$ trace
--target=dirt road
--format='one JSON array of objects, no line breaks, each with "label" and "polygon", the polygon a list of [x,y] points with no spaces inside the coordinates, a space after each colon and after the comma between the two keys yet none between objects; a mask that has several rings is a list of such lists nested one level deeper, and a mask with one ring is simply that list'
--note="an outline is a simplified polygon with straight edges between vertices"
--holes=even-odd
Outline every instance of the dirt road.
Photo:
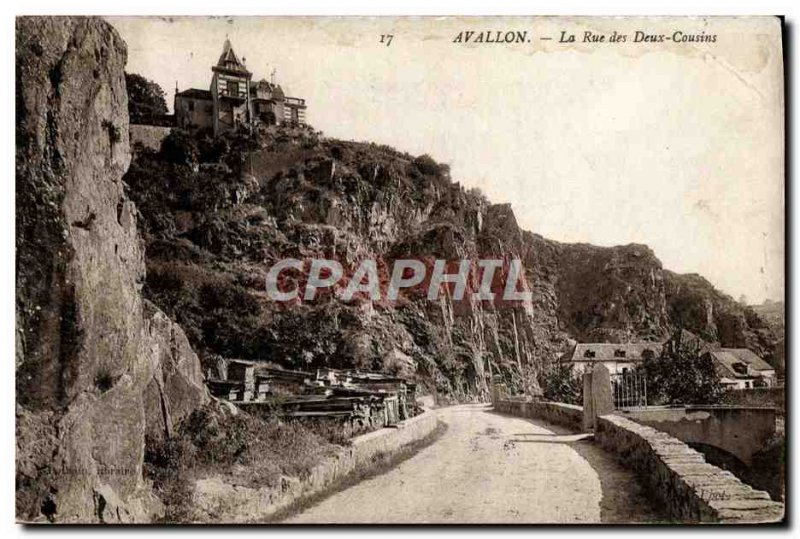
[{"label": "dirt road", "polygon": [[646,501],[632,475],[615,463],[612,457],[582,435],[569,434],[564,429],[538,422],[496,414],[486,405],[463,405],[438,410],[441,420],[447,423],[448,429],[440,439],[390,471],[335,494],[285,521],[289,523],[546,523],[651,522],[660,518]]}]

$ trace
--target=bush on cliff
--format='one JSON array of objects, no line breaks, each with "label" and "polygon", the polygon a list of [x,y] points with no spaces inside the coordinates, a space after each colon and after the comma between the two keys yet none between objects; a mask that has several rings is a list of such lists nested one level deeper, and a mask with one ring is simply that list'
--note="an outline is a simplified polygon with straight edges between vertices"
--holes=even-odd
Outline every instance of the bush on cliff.
[{"label": "bush on cliff", "polygon": [[429,154],[424,154],[414,159],[413,162],[414,167],[421,173],[428,176],[445,176],[449,175],[449,166],[445,164],[438,164]]},{"label": "bush on cliff", "polygon": [[267,335],[262,329],[263,325],[261,305],[250,291],[236,282],[230,275],[192,262],[150,260],[148,264],[147,281],[144,290],[145,295],[157,304],[163,305],[167,314],[181,325],[191,342],[201,350],[209,350],[227,357],[242,357],[247,358],[268,357]]}]

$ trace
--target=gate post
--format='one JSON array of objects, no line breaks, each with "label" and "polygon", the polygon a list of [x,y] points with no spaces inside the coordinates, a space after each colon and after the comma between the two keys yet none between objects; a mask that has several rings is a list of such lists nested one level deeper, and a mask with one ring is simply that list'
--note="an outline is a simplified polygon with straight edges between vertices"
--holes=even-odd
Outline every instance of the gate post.
[{"label": "gate post", "polygon": [[586,431],[596,429],[597,417],[613,412],[613,395],[609,371],[602,363],[596,363],[591,370],[584,372],[583,377],[583,406],[584,410],[583,419],[583,429]]},{"label": "gate post", "polygon": [[597,424],[597,417],[608,414],[613,412],[614,408],[613,401],[613,395],[609,371],[605,365],[600,363],[594,366],[592,373],[592,387],[593,409],[594,416],[593,421],[593,426],[596,430]]},{"label": "gate post", "polygon": [[594,423],[594,418],[592,396],[592,370],[586,370],[583,374],[583,430],[586,431],[593,429]]}]

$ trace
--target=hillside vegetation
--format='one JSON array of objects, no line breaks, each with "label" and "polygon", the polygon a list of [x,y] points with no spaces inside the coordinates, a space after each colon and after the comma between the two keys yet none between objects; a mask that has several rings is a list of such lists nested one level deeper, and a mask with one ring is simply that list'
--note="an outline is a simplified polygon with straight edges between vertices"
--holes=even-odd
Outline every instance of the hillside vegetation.
[{"label": "hillside vegetation", "polygon": [[[418,378],[426,389],[443,397],[464,400],[486,397],[490,378],[498,374],[515,392],[536,390],[545,370],[564,351],[567,340],[617,342],[664,339],[679,326],[715,343],[749,347],[771,359],[777,337],[753,310],[742,306],[697,275],[678,275],[664,269],[649,247],[635,244],[610,248],[558,243],[519,228],[510,205],[490,203],[478,190],[467,190],[450,178],[449,168],[425,155],[416,157],[385,146],[324,138],[310,127],[270,127],[252,135],[229,135],[217,138],[175,130],[157,153],[138,147],[125,180],[141,214],[139,225],[146,242],[147,277],[144,294],[180,324],[209,369],[214,369],[220,356],[269,361],[288,368],[349,367],[385,370]],[[335,258],[351,269],[368,257],[387,265],[397,258],[434,259],[521,258],[526,270],[524,288],[532,292],[532,301],[501,305],[473,300],[454,302],[444,295],[436,301],[412,297],[394,304],[361,298],[346,303],[328,295],[290,307],[270,301],[265,292],[266,275],[271,263],[284,258]]]}]

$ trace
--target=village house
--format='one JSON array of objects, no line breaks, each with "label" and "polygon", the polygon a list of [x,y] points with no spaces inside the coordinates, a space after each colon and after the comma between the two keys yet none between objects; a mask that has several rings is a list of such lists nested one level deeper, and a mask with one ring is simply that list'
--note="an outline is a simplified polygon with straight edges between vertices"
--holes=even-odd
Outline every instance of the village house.
[{"label": "village house", "polygon": [[274,81],[274,74],[271,82],[264,79],[253,81],[253,75],[246,67],[244,58],[240,61],[227,38],[224,43],[223,50],[216,65],[212,66],[212,76],[209,90],[191,88],[183,91],[176,91],[174,102],[175,121],[177,126],[183,128],[211,128],[215,135],[229,131],[241,126],[252,126],[260,123],[268,125],[290,124],[299,125],[305,124],[306,103],[304,99],[286,96],[281,86]]},{"label": "village house", "polygon": [[703,357],[710,357],[719,376],[721,385],[727,389],[750,389],[756,387],[770,387],[775,385],[775,369],[749,349],[739,348],[722,348],[704,352]]},{"label": "village house", "polygon": [[576,343],[561,359],[572,364],[575,372],[581,373],[592,368],[597,364],[603,364],[608,370],[611,375],[624,374],[631,372],[642,363],[645,357],[655,357],[660,354],[663,344],[659,342],[642,342],[621,344],[609,343]]}]

